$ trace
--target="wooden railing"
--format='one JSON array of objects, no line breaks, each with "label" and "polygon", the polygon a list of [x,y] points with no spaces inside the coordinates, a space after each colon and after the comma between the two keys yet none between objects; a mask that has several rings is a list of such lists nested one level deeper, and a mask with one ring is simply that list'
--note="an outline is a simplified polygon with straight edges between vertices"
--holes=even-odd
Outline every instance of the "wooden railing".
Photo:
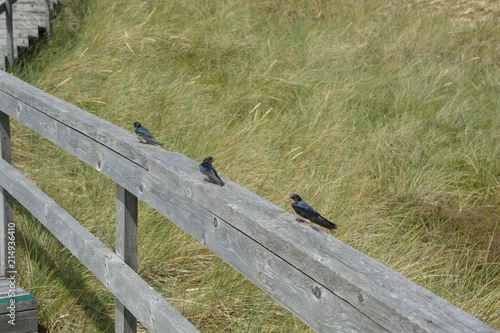
[{"label": "wooden railing", "polygon": [[[146,284],[135,271],[137,264],[137,198],[150,205],[232,266],[316,331],[323,332],[494,332],[497,331],[381,264],[325,233],[321,233],[296,222],[292,214],[227,179],[225,187],[217,187],[203,181],[198,169],[198,163],[182,155],[138,143],[133,134],[42,91],[0,70],[0,142],[2,157],[0,161],[0,180],[2,208],[0,219],[2,226],[2,266],[5,270],[5,226],[12,221],[11,195],[28,210],[88,268],[117,299],[116,332],[134,332],[136,318],[151,332],[193,332],[197,329],[183,317],[160,295]],[[113,253],[50,198],[10,165],[9,116],[30,128],[114,181],[117,188],[117,254]]]}]

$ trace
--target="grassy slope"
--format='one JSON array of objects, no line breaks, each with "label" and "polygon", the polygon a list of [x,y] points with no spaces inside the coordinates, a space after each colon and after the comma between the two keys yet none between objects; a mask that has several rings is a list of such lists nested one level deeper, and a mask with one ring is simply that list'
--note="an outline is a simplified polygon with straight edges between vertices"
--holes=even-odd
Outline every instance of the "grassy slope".
[{"label": "grassy slope", "polygon": [[[500,24],[487,16],[480,24],[465,24],[451,8],[434,14],[421,6],[389,5],[390,1],[273,1],[108,1],[66,1],[55,23],[54,34],[39,50],[31,62],[15,69],[15,74],[39,87],[86,110],[132,131],[132,123],[139,119],[165,144],[167,150],[180,152],[196,160],[214,154],[219,172],[286,209],[285,195],[296,192],[341,226],[335,236],[500,330],[499,301],[500,132]],[[204,332],[305,332],[306,326],[153,210],[140,205],[140,273]],[[112,325],[113,301],[96,280],[26,214],[20,212],[19,265],[21,284],[37,296],[43,332],[103,332]],[[14,163],[110,247],[114,238],[114,184],[17,124],[13,126]]]}]

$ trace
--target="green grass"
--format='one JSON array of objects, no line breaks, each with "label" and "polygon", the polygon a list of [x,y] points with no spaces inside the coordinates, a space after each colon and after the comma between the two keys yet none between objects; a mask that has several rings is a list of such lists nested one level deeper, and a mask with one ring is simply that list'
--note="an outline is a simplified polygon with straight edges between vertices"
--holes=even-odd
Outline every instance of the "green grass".
[{"label": "green grass", "polygon": [[[38,46],[34,56],[13,69],[14,74],[50,93],[131,131],[133,122],[139,120],[172,150],[199,161],[209,154],[217,157],[215,164],[220,173],[288,210],[286,195],[296,192],[340,226],[335,236],[494,327],[500,330],[500,225],[500,25],[497,17],[474,7],[472,12],[442,0],[438,9],[422,1],[397,5],[390,1],[226,1],[66,1],[54,23],[53,36]],[[140,274],[203,332],[305,332],[307,327],[219,259],[150,208],[140,204]],[[112,332],[114,300],[95,279],[30,216],[18,209],[18,261],[21,285],[38,297],[41,331],[60,332]],[[13,127],[13,163],[112,249],[114,241],[114,185],[109,180],[16,123]]]}]

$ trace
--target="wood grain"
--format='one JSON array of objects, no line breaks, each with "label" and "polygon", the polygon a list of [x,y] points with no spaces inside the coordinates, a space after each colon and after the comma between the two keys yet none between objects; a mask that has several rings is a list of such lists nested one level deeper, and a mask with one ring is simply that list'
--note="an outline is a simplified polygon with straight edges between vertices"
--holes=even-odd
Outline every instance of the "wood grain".
[{"label": "wood grain", "polygon": [[49,230],[82,264],[89,269],[114,296],[151,332],[199,332],[196,328],[190,323],[159,294],[153,289],[131,268],[65,211],[31,182],[6,162],[0,159],[0,185],[5,189]]},{"label": "wood grain", "polygon": [[[137,246],[138,242],[138,198],[118,184],[116,186],[116,253],[132,270],[137,271],[138,265],[138,250]],[[135,333],[137,330],[137,324],[136,319],[130,311],[118,300],[116,300],[115,321],[115,333]]]},{"label": "wood grain", "polygon": [[[11,290],[10,281],[6,278],[0,278],[0,332],[19,333],[35,332],[38,330],[37,319],[37,302],[35,297],[29,294],[24,290],[18,286],[15,287],[14,297],[9,297]],[[15,325],[10,324],[9,322],[12,318],[8,316],[10,313],[11,299],[15,299]]]},{"label": "wood grain", "polygon": [[59,0],[3,0],[0,5],[0,69],[6,68],[6,58],[11,66],[18,55],[18,48],[29,48],[30,39],[40,37],[40,32],[43,31],[49,35],[51,31],[51,25],[50,23],[51,13],[59,3]]},{"label": "wood grain", "polygon": [[[0,186],[0,277],[4,277],[7,275],[8,267],[8,237],[9,223],[11,226],[14,222],[13,209],[13,200],[9,193],[5,191]],[[11,163],[11,154],[10,131],[10,121],[8,115],[0,111],[0,159],[4,159],[7,163]]]},{"label": "wood grain", "polygon": [[492,328],[400,275],[396,272],[323,232],[318,232],[296,221],[294,215],[227,179],[223,179],[227,186],[220,187],[204,182],[196,162],[178,153],[171,153],[156,147],[139,144],[133,134],[39,90],[5,73],[0,73],[0,109],[102,173],[157,210],[227,262],[318,332],[496,332]]}]

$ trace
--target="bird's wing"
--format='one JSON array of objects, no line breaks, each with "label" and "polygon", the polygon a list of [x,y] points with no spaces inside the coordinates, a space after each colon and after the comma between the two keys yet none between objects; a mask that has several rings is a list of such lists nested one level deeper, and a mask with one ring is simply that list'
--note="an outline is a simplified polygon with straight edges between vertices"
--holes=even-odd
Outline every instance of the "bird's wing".
[{"label": "bird's wing", "polygon": [[329,221],[322,216],[317,212],[309,205],[305,201],[301,201],[297,203],[292,205],[296,213],[312,222],[329,229],[335,229],[337,228],[335,224]]},{"label": "bird's wing", "polygon": [[320,215],[313,209],[313,208],[303,201],[294,204],[292,204],[292,206],[296,213],[305,218],[310,220]]},{"label": "bird's wing", "polygon": [[203,164],[203,163],[199,165],[199,170],[202,174],[206,175],[207,171],[206,173],[206,169]]},{"label": "bird's wing", "polygon": [[207,163],[201,163],[199,167],[200,172],[208,177],[209,181],[219,185],[224,186],[225,185],[218,175],[214,167]]},{"label": "bird's wing", "polygon": [[337,227],[336,225],[325,218],[319,214],[318,215],[318,216],[311,219],[311,221],[315,223],[331,230],[332,229],[336,229]]},{"label": "bird's wing", "polygon": [[142,127],[138,129],[137,128],[136,133],[139,135],[146,138],[153,138],[154,140],[154,136],[149,132],[149,130],[144,127]]},{"label": "bird's wing", "polygon": [[214,167],[211,168],[210,176],[214,182],[221,186],[224,186],[224,184],[223,182],[218,175]]}]

